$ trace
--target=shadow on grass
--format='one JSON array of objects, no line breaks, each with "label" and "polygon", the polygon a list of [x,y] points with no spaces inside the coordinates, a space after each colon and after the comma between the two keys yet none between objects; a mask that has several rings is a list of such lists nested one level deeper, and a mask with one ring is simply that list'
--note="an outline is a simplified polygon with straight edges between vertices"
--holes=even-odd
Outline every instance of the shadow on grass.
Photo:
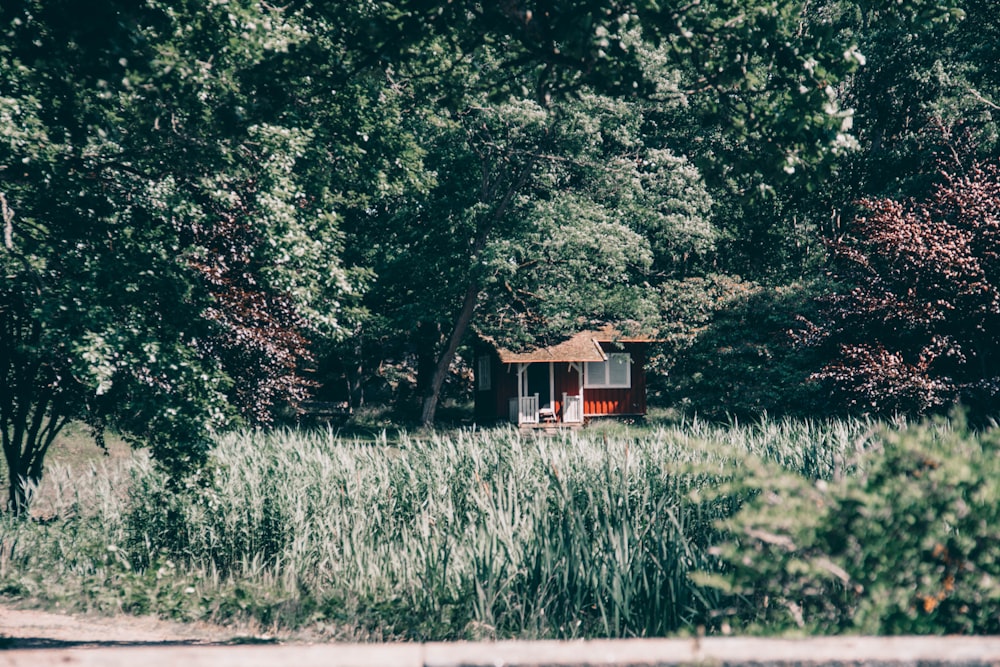
[{"label": "shadow on grass", "polygon": [[281,643],[277,639],[253,637],[237,637],[225,640],[212,640],[200,639],[155,641],[145,640],[134,641],[108,640],[64,640],[42,637],[0,637],[0,650],[33,649],[107,648],[136,647],[214,646],[267,645],[272,645]]}]

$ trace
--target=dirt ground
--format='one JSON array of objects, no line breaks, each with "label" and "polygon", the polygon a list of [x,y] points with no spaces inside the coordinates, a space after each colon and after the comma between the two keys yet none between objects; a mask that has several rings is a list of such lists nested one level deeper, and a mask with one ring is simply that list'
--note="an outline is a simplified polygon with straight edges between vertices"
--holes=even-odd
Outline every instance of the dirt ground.
[{"label": "dirt ground", "polygon": [[137,646],[150,645],[193,645],[271,643],[276,640],[269,636],[201,623],[185,624],[166,621],[151,617],[136,617],[124,615],[107,617],[60,614],[30,609],[22,609],[6,604],[0,604],[0,649]]}]

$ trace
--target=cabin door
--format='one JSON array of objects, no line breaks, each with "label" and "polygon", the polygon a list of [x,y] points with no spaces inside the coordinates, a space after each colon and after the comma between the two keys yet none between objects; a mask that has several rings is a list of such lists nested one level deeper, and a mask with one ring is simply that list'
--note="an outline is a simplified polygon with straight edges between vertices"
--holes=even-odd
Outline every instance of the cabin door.
[{"label": "cabin door", "polygon": [[525,374],[525,379],[526,385],[524,395],[529,396],[536,394],[538,395],[538,405],[541,409],[552,404],[551,375],[551,363],[533,363],[528,365]]}]

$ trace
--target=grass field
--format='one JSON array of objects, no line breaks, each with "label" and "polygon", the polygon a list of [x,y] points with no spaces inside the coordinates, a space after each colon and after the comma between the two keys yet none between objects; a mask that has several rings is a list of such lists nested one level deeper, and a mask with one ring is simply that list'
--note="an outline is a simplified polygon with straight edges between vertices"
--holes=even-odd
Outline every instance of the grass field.
[{"label": "grass field", "polygon": [[[79,423],[71,423],[64,428],[53,443],[46,461],[46,471],[41,484],[35,492],[32,513],[36,518],[52,517],[58,509],[68,505],[67,496],[75,495],[79,480],[110,474],[110,469],[129,465],[133,456],[145,456],[140,452],[135,452],[124,440],[109,433],[105,439],[106,451],[99,448],[86,425]],[[6,462],[0,456],[0,502],[6,502],[8,490],[8,476]]]},{"label": "grass field", "polygon": [[718,492],[748,456],[759,457],[815,479],[831,479],[850,471],[872,428],[867,422],[768,422],[727,428],[692,421],[670,425],[599,424],[588,430],[541,438],[505,428],[356,439],[330,430],[245,432],[223,437],[214,453],[206,481],[186,494],[168,494],[162,476],[141,453],[130,455],[118,442],[109,457],[87,458],[81,435],[52,460],[36,512],[43,522],[0,521],[0,594],[73,608],[150,613],[187,620],[254,620],[264,627],[311,629],[331,637],[359,639],[439,639],[507,637],[662,636],[718,626],[719,591],[694,584],[691,572],[712,573],[720,566],[710,550],[719,536],[718,521],[732,515],[741,499]]}]

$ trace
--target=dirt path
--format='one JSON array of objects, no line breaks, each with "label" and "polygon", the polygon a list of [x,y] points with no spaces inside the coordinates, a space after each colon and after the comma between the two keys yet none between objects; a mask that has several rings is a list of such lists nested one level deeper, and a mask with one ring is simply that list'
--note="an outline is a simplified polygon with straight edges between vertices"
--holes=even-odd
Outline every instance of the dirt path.
[{"label": "dirt path", "polygon": [[151,617],[138,617],[123,615],[112,617],[61,614],[13,607],[7,604],[0,604],[0,648],[31,648],[100,647],[149,645],[200,645],[246,643],[269,641],[268,637],[255,636],[250,632],[242,633],[235,629],[200,623],[185,624],[166,621]]},{"label": "dirt path", "polygon": [[0,605],[0,650],[0,665],[40,667],[132,667],[137,664],[149,667],[261,667],[285,664],[301,667],[350,667],[451,665],[488,666],[504,664],[575,667],[582,665],[635,666],[706,664],[730,665],[761,664],[780,666],[810,664],[819,667],[843,667],[865,664],[905,667],[919,664],[946,667],[978,667],[984,665],[1000,665],[1000,637],[824,637],[804,639],[717,637],[690,639],[651,639],[474,643],[301,644],[293,642],[282,646],[232,646],[254,638],[230,629],[201,624],[179,624],[151,618],[74,616]]}]

